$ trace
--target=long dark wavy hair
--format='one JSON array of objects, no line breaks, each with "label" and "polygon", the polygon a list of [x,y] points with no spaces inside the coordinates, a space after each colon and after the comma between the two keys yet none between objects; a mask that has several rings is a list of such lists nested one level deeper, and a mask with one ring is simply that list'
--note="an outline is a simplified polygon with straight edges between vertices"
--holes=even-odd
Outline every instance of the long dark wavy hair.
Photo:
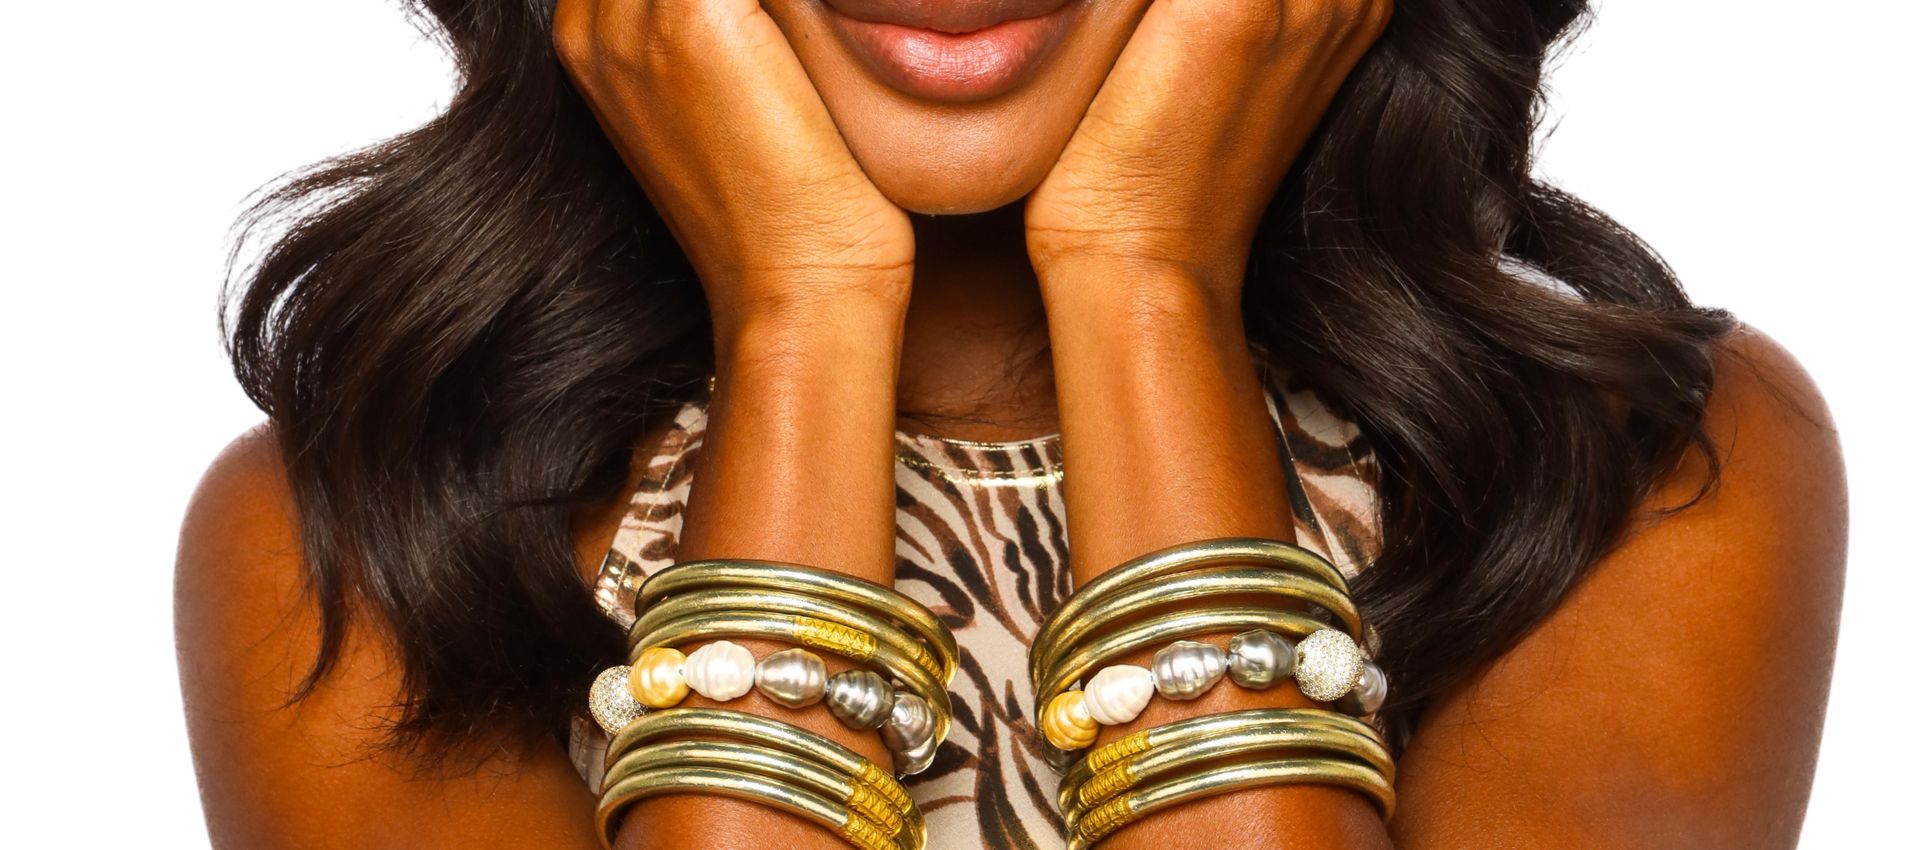
[{"label": "long dark wavy hair", "polygon": [[[573,543],[579,511],[618,496],[638,438],[662,415],[698,395],[713,358],[704,296],[683,255],[567,78],[549,41],[553,0],[412,0],[408,8],[443,39],[458,66],[458,89],[443,114],[409,133],[296,173],[250,207],[235,254],[273,234],[258,261],[237,269],[225,319],[239,381],[273,420],[297,504],[308,588],[321,613],[322,645],[294,700],[306,695],[336,664],[350,618],[364,611],[391,633],[404,661],[404,694],[387,742],[433,758],[486,731],[530,739],[563,733],[595,670],[623,659],[624,637],[583,588]],[[1385,34],[1357,67],[1270,206],[1250,258],[1244,308],[1250,339],[1357,421],[1379,459],[1385,548],[1354,588],[1361,608],[1386,638],[1381,661],[1395,686],[1384,716],[1401,743],[1426,702],[1523,637],[1619,538],[1638,502],[1690,445],[1715,457],[1700,428],[1718,342],[1734,327],[1726,313],[1693,307],[1659,257],[1609,217],[1530,176],[1545,61],[1589,12],[1576,0],[1400,0]]]}]

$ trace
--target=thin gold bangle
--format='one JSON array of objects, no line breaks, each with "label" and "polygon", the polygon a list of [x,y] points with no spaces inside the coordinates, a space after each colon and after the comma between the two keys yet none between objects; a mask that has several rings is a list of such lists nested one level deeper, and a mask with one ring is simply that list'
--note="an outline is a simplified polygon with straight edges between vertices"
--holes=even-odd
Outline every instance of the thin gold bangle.
[{"label": "thin gold bangle", "polygon": [[1088,675],[1096,668],[1128,653],[1175,639],[1260,628],[1297,641],[1326,626],[1322,622],[1303,613],[1288,610],[1245,606],[1227,606],[1175,612],[1142,620],[1076,648],[1056,665],[1041,672],[1044,676],[1035,692],[1036,705],[1044,706],[1072,683]]},{"label": "thin gold bangle", "polygon": [[[663,597],[696,589],[719,586],[768,588],[824,596],[862,607],[877,616],[892,618],[919,634],[943,660],[959,658],[958,642],[950,630],[925,606],[893,589],[853,576],[798,564],[754,559],[704,559],[679,563],[651,575],[637,591],[636,609],[643,610]],[[949,669],[942,683],[950,681],[954,673]]]},{"label": "thin gold bangle", "polygon": [[1256,708],[1196,716],[1137,731],[1096,748],[1064,775],[1068,780],[1083,781],[1086,776],[1104,770],[1128,757],[1191,740],[1225,734],[1260,724],[1277,722],[1344,730],[1369,738],[1384,747],[1384,740],[1376,729],[1366,723],[1336,711],[1314,708]]},{"label": "thin gold bangle", "polygon": [[1050,644],[1056,641],[1055,632],[1081,617],[1085,610],[1121,589],[1136,582],[1187,571],[1202,566],[1222,564],[1269,564],[1278,568],[1291,569],[1316,576],[1343,594],[1351,594],[1345,578],[1336,567],[1316,554],[1299,546],[1268,538],[1231,536],[1180,543],[1139,556],[1107,571],[1078,589],[1051,614],[1035,639],[1036,644]]},{"label": "thin gold bangle", "polygon": [[607,788],[596,811],[596,827],[605,848],[613,848],[622,814],[632,805],[647,797],[669,794],[690,793],[723,796],[757,803],[811,819],[830,829],[861,850],[920,850],[911,843],[887,834],[883,828],[845,807],[785,782],[743,772],[703,767],[669,767],[631,774]]},{"label": "thin gold bangle", "polygon": [[1375,770],[1364,765],[1337,759],[1299,758],[1246,762],[1203,771],[1127,792],[1084,814],[1069,832],[1068,850],[1084,850],[1122,827],[1156,811],[1206,797],[1255,788],[1299,784],[1318,784],[1349,788],[1364,794],[1374,801],[1383,818],[1391,818],[1395,802],[1393,789]]},{"label": "thin gold bangle", "polygon": [[777,719],[735,710],[711,708],[674,708],[645,713],[622,729],[609,741],[605,765],[610,766],[628,750],[658,740],[688,735],[716,735],[763,745],[825,764],[868,786],[901,811],[914,807],[911,795],[893,775],[872,761],[836,741]]},{"label": "thin gold bangle", "polygon": [[784,641],[825,651],[853,661],[875,664],[895,676],[933,708],[936,742],[944,742],[949,731],[952,709],[948,691],[937,679],[901,653],[871,635],[814,618],[753,612],[717,611],[688,616],[662,624],[647,633],[640,635],[630,663],[647,647],[670,646],[721,638],[758,638]]},{"label": "thin gold bangle", "polygon": [[1123,760],[1077,783],[1066,781],[1061,782],[1062,809],[1071,825],[1082,813],[1140,784],[1161,779],[1204,764],[1238,760],[1240,756],[1285,754],[1340,758],[1370,766],[1390,785],[1394,780],[1395,765],[1383,747],[1369,738],[1349,731],[1314,725],[1278,723],[1162,747]]},{"label": "thin gold bangle", "polygon": [[693,614],[719,610],[758,611],[772,615],[785,614],[813,617],[873,635],[881,641],[892,645],[934,677],[944,679],[947,671],[958,663],[937,658],[925,644],[900,627],[835,600],[801,593],[760,589],[703,589],[664,598],[650,607],[630,628],[630,635],[637,637],[650,632],[662,623]]},{"label": "thin gold bangle", "polygon": [[608,770],[602,780],[603,785],[612,785],[631,775],[664,767],[683,766],[749,770],[771,779],[783,780],[823,795],[883,827],[891,835],[916,835],[925,829],[918,810],[910,806],[904,812],[865,785],[820,764],[776,749],[738,742],[706,740],[674,740],[654,743],[628,751]]},{"label": "thin gold bangle", "polygon": [[1030,672],[1037,675],[1057,662],[1059,654],[1092,634],[1128,618],[1168,604],[1224,596],[1277,596],[1318,605],[1337,617],[1356,642],[1363,641],[1363,625],[1358,611],[1348,597],[1316,577],[1261,568],[1216,567],[1144,581],[1112,593],[1106,600],[1085,610],[1079,618],[1054,630],[1051,642],[1035,642],[1030,651]]}]

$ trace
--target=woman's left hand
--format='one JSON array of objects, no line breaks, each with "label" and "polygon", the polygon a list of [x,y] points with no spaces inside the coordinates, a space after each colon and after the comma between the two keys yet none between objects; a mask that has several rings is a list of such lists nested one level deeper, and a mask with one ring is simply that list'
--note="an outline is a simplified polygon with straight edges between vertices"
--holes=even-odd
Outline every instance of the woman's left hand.
[{"label": "woman's left hand", "polygon": [[1261,215],[1298,152],[1350,71],[1382,32],[1391,13],[1391,0],[1153,0],[1052,171],[1027,199],[1025,214],[1029,252],[1044,289],[1079,288],[1120,273],[1131,279],[1168,273],[1200,283],[1209,301],[1237,308],[1242,274]]}]

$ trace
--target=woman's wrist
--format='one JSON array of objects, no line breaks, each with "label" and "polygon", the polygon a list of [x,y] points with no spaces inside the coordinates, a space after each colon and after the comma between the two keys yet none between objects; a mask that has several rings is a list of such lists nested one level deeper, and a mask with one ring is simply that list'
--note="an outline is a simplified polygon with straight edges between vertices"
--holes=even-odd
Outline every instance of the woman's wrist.
[{"label": "woman's wrist", "polygon": [[[1291,513],[1281,486],[1281,461],[1254,358],[1247,344],[1237,304],[1229,308],[1220,297],[1175,278],[1077,276],[1056,282],[1048,297],[1048,317],[1061,410],[1063,446],[1072,474],[1066,477],[1076,577],[1085,582],[1117,563],[1150,550],[1203,537],[1247,534],[1291,540]],[[1139,492],[1142,480],[1157,482],[1151,494]]]},{"label": "woman's wrist", "polygon": [[810,564],[885,583],[890,581],[893,560],[891,526],[895,393],[904,313],[862,297],[832,306],[759,312],[731,324],[727,334],[716,333],[715,388],[697,474],[700,485],[691,491],[681,543],[682,558],[750,557]]},{"label": "woman's wrist", "polygon": [[1106,315],[1106,311],[1133,307],[1136,313],[1146,312],[1140,308],[1168,311],[1182,317],[1202,318],[1215,322],[1229,322],[1237,329],[1241,316],[1240,294],[1245,263],[1202,263],[1188,260],[1130,255],[1075,254],[1035,260],[1036,280],[1051,315],[1086,313],[1096,316]]}]

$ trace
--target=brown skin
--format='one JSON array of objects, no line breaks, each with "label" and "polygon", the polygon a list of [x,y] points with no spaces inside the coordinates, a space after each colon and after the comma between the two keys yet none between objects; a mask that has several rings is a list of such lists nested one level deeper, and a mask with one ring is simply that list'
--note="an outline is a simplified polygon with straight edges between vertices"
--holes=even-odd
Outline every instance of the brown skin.
[{"label": "brown skin", "polygon": [[[1099,7],[1027,88],[968,109],[907,102],[860,75],[804,2],[561,0],[555,42],[597,115],[694,260],[714,306],[720,387],[682,542],[682,557],[741,556],[806,560],[884,582],[892,573],[892,432],[896,406],[949,436],[992,440],[1060,430],[1075,471],[1065,482],[1076,576],[1083,581],[1143,550],[1220,534],[1291,535],[1278,464],[1237,312],[1237,285],[1255,217],[1333,91],[1385,22],[1384,2],[1121,1]],[[1181,808],[1125,829],[1104,847],[1791,846],[1811,779],[1837,623],[1845,531],[1845,495],[1836,440],[1812,383],[1777,345],[1748,333],[1729,345],[1707,425],[1729,460],[1720,490],[1675,518],[1647,519],[1537,631],[1435,706],[1400,765],[1401,813],[1387,826],[1356,794],[1311,786],[1246,792]],[[176,614],[190,729],[213,838],[219,847],[594,847],[590,799],[559,748],[498,749],[470,776],[410,778],[411,763],[365,749],[400,682],[379,635],[357,623],[339,672],[296,710],[275,709],[314,649],[318,620],[297,598],[299,564],[290,501],[270,438],[242,438],[209,470],[182,532]],[[748,804],[688,796],[643,803],[623,825],[620,847],[842,847],[820,828]],[[1217,689],[1196,703],[1157,702],[1136,726],[1232,707],[1306,703],[1296,690]],[[580,520],[581,571],[589,578],[622,512],[618,502]],[[810,712],[788,712],[751,698],[730,705],[795,720],[879,756],[878,742]],[[1692,457],[1647,500],[1648,512],[1693,492],[1702,466]],[[956,132],[938,164],[916,146],[932,126]],[[958,220],[906,213],[985,209],[1030,192],[1029,202]],[[1053,358],[1028,359],[1050,338]]]}]

